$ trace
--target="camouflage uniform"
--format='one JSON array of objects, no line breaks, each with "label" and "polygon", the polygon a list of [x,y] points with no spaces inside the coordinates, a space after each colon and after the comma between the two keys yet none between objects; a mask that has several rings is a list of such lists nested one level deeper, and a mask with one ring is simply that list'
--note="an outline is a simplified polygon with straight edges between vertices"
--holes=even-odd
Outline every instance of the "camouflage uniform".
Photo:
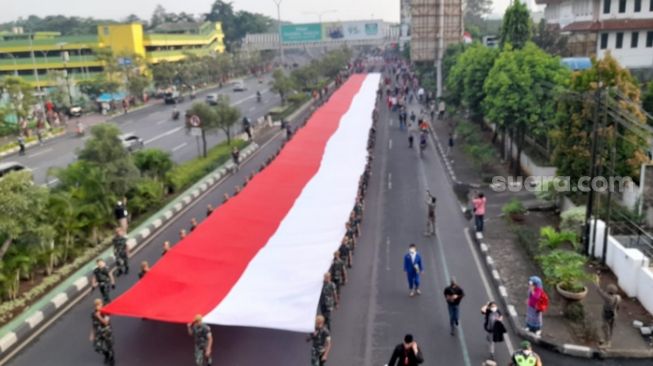
[{"label": "camouflage uniform", "polygon": [[93,272],[93,274],[98,284],[98,287],[101,293],[104,304],[108,304],[111,300],[110,299],[109,292],[111,287],[109,271],[107,267],[102,268],[96,267]]},{"label": "camouflage uniform", "polygon": [[339,248],[340,257],[342,261],[346,264],[348,268],[352,268],[351,258],[352,246],[351,248],[350,242],[346,237],[341,244]]},{"label": "camouflage uniform", "polygon": [[325,363],[320,359],[324,353],[327,342],[330,338],[330,333],[326,326],[324,326],[314,331],[316,332],[311,333],[310,338],[312,342],[311,353],[311,366],[323,366]]},{"label": "camouflage uniform", "polygon": [[114,249],[114,253],[116,260],[116,275],[119,276],[124,273],[126,275],[129,271],[129,267],[127,249],[127,238],[124,236],[115,236],[112,241]]},{"label": "camouflage uniform", "polygon": [[105,359],[104,362],[113,365],[114,361],[113,339],[111,325],[109,324],[105,325],[97,318],[95,310],[91,315],[92,319],[92,325],[94,332],[94,338],[93,345],[95,352],[103,355]]},{"label": "camouflage uniform", "polygon": [[340,288],[344,285],[344,281],[345,277],[344,276],[345,266],[344,262],[340,259],[334,259],[330,269],[332,280],[336,287],[337,292],[340,293]]},{"label": "camouflage uniform", "polygon": [[207,349],[208,343],[208,338],[211,333],[210,327],[205,324],[202,323],[198,324],[192,324],[191,331],[194,338],[194,356],[196,365],[199,366],[211,365],[212,363],[211,358],[206,359],[205,354]]},{"label": "camouflage uniform", "polygon": [[332,281],[323,284],[320,300],[320,312],[324,317],[326,326],[331,330],[331,325],[330,321],[331,317],[331,314],[335,307],[336,303],[337,291],[336,286]]}]

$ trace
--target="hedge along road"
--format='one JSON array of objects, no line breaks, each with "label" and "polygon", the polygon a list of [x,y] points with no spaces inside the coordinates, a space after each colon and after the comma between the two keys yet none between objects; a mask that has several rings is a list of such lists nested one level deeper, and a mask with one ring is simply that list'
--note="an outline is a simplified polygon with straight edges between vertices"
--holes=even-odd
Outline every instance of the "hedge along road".
[{"label": "hedge along road", "polygon": [[[173,106],[160,104],[138,110],[127,114],[114,117],[109,122],[116,124],[123,133],[133,133],[144,140],[146,148],[157,148],[171,152],[174,161],[181,162],[197,157],[198,151],[195,137],[188,135],[185,130],[183,117],[175,121],[171,117]],[[81,138],[71,135],[49,141],[43,145],[28,149],[25,156],[12,155],[3,159],[5,161],[16,161],[32,169],[35,182],[39,184],[56,182],[53,177],[46,177],[49,167],[65,167],[76,159],[76,149],[81,148],[89,137],[88,132],[85,137]],[[268,82],[271,78],[267,75],[263,84],[258,83],[255,77],[245,80],[247,88],[246,92],[233,92],[228,85],[222,89],[214,88],[198,94],[197,98],[192,101],[188,98],[176,107],[181,111],[185,111],[195,102],[203,102],[207,94],[218,92],[229,96],[232,104],[240,108],[242,115],[254,120],[264,115],[273,107],[279,105],[280,100],[278,96],[269,90]],[[207,143],[209,148],[223,141],[225,137],[223,132],[207,135]],[[255,95],[258,89],[264,94],[262,102],[257,102]],[[240,130],[240,122],[234,126],[234,131]]]},{"label": "hedge along road", "polygon": [[[99,363],[98,355],[94,353],[88,338],[93,299],[100,296],[97,291],[86,297],[87,289],[80,297],[69,302],[55,318],[49,319],[44,323],[43,329],[31,336],[28,342],[17,349],[7,359],[1,360],[0,364],[34,365],[41,364],[64,365],[85,365]],[[113,299],[132,286],[137,278],[138,267],[141,261],[146,260],[152,265],[161,257],[161,244],[168,239],[173,245],[178,241],[180,229],[189,230],[191,218],[195,217],[200,221],[205,218],[207,203],[217,207],[221,203],[224,193],[233,194],[235,185],[241,185],[246,177],[252,172],[257,170],[281,145],[286,132],[275,129],[267,129],[264,134],[255,138],[258,143],[266,142],[242,165],[240,170],[232,175],[227,175],[220,183],[209,189],[165,224],[147,238],[130,260],[131,271],[127,278],[123,277],[117,278],[117,288],[111,294]],[[119,360],[120,364],[149,364],[150,361],[139,359],[129,359],[131,352],[130,347],[138,347],[149,339],[149,335],[164,333],[158,336],[163,340],[180,336],[181,340],[186,340],[185,328],[176,325],[122,318],[113,318],[116,347],[120,353]],[[174,342],[181,347],[179,350],[172,348],[177,358],[173,362],[168,356],[162,364],[183,364],[188,362],[188,353],[184,342]],[[303,121],[308,112],[303,112],[295,119],[293,125],[297,126],[297,121]],[[149,328],[143,331],[142,326]],[[168,331],[162,331],[167,327]]]}]

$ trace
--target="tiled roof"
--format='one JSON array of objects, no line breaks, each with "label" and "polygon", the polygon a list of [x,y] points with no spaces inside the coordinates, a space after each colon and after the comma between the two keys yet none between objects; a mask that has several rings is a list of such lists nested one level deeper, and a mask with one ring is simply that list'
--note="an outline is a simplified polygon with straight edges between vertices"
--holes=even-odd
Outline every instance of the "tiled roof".
[{"label": "tiled roof", "polygon": [[561,30],[565,32],[577,32],[590,31],[588,32],[611,30],[634,30],[649,29],[653,30],[653,18],[649,19],[618,19],[599,21],[588,21],[574,22],[569,24]]}]

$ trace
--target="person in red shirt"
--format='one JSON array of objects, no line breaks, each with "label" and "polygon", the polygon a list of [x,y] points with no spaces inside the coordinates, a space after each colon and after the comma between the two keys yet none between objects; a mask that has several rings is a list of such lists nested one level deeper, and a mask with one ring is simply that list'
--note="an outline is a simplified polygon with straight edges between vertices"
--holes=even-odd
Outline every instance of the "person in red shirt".
[{"label": "person in red shirt", "polygon": [[476,232],[482,235],[484,223],[484,217],[486,209],[486,198],[483,193],[479,193],[476,198],[472,200],[475,222]]}]

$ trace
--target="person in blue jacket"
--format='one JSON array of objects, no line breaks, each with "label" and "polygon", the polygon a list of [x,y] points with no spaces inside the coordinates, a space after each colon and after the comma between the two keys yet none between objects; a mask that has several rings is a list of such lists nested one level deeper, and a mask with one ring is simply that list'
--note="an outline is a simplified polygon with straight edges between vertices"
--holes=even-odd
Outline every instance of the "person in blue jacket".
[{"label": "person in blue jacket", "polygon": [[404,271],[406,272],[410,291],[409,296],[413,296],[416,294],[420,295],[421,293],[419,288],[420,282],[420,274],[423,270],[422,262],[420,254],[417,251],[415,244],[410,244],[408,253],[405,254],[404,259]]}]

